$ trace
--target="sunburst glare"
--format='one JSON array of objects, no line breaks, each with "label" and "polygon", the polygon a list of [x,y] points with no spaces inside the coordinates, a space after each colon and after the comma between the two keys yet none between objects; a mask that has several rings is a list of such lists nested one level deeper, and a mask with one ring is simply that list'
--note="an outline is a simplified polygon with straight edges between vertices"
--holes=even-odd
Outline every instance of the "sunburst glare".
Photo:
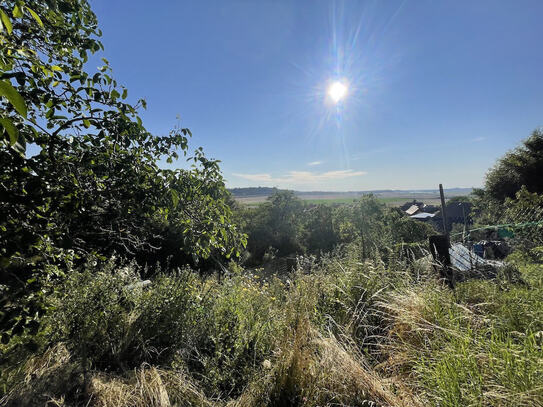
[{"label": "sunburst glare", "polygon": [[339,103],[340,101],[346,97],[348,89],[346,84],[343,83],[339,81],[335,81],[329,86],[328,90],[328,94],[329,96],[335,104]]},{"label": "sunburst glare", "polygon": [[323,34],[316,47],[317,51],[309,56],[304,53],[290,61],[295,70],[291,76],[286,76],[288,83],[288,96],[292,98],[298,108],[288,110],[283,117],[284,127],[282,131],[286,134],[290,133],[293,125],[300,125],[300,134],[306,141],[308,146],[326,146],[330,156],[345,168],[349,168],[353,146],[371,145],[366,130],[382,106],[381,91],[391,85],[390,80],[397,81],[398,75],[393,69],[401,58],[404,48],[399,48],[394,40],[394,21],[403,4],[390,6],[379,12],[369,2],[365,2],[358,7],[351,7],[343,2],[329,2],[328,24],[323,24]]}]

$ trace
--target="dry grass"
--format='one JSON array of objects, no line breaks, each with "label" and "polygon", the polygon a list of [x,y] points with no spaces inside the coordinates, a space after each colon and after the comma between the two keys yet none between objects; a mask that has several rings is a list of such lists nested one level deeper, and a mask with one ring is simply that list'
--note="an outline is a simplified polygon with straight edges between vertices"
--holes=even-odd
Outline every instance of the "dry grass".
[{"label": "dry grass", "polygon": [[[533,312],[534,303],[527,300],[540,296],[540,288],[510,285],[502,291],[494,288],[495,281],[475,281],[460,284],[454,294],[450,291],[429,283],[422,287],[390,293],[380,306],[389,325],[387,341],[381,352],[389,357],[377,368],[389,376],[394,375],[401,378],[411,389],[422,397],[427,405],[453,406],[468,405],[509,406],[543,406],[543,387],[542,383],[543,363],[541,344],[537,342],[534,332],[541,325],[541,316],[522,320],[527,313]],[[479,303],[481,293],[486,293],[485,303]]]},{"label": "dry grass", "polygon": [[312,327],[307,319],[299,319],[291,335],[281,347],[282,351],[277,357],[270,373],[262,376],[257,382],[253,383],[239,399],[232,403],[232,407],[271,406],[302,406],[306,407],[321,406],[375,406],[414,407],[422,404],[394,380],[381,378],[366,362],[363,356],[356,348],[338,340],[332,335],[324,335]]},{"label": "dry grass", "polygon": [[322,337],[315,338],[315,345],[320,351],[319,359],[315,359],[311,371],[311,377],[315,380],[313,388],[316,389],[315,405],[320,405],[321,401],[327,400],[335,404],[336,400],[345,405],[357,405],[362,400],[367,400],[382,406],[416,406],[420,405],[414,397],[403,389],[394,380],[382,378],[375,370],[371,369],[361,353],[355,348],[342,344],[334,338],[326,338]]},{"label": "dry grass", "polygon": [[29,359],[24,366],[24,377],[0,402],[1,406],[66,406],[79,405],[103,407],[151,407],[192,406],[210,407],[215,404],[210,402],[183,373],[159,369],[146,365],[127,373],[125,377],[93,371],[88,371],[86,384],[79,364],[74,361],[64,344],[58,344],[40,356]]},{"label": "dry grass", "polygon": [[143,366],[133,372],[127,380],[114,376],[98,374],[92,377],[89,390],[89,398],[94,406],[101,407],[145,407],[193,406],[210,407],[214,405],[191,383],[185,375],[176,372],[159,369],[149,366]]},{"label": "dry grass", "polygon": [[42,355],[33,357],[26,361],[22,369],[22,380],[9,391],[0,401],[1,406],[22,406],[65,405],[64,400],[68,394],[71,398],[78,397],[78,393],[84,382],[82,373],[77,364],[73,362],[70,353],[62,342],[49,349]]},{"label": "dry grass", "polygon": [[188,377],[181,373],[145,365],[122,376],[90,371],[85,389],[82,374],[77,374],[76,365],[63,345],[59,345],[47,351],[43,356],[29,360],[25,367],[26,374],[24,379],[2,403],[9,406],[28,406],[49,405],[58,406],[85,405],[101,407],[152,407],[193,406],[210,407],[227,405],[231,407],[280,406],[366,406],[370,405],[415,407],[420,405],[414,397],[407,393],[394,381],[384,379],[369,367],[360,353],[350,346],[340,342],[332,336],[325,336],[312,327],[307,319],[299,319],[295,329],[285,341],[281,351],[263,366],[261,375],[252,382],[238,399],[227,402],[208,399]]}]

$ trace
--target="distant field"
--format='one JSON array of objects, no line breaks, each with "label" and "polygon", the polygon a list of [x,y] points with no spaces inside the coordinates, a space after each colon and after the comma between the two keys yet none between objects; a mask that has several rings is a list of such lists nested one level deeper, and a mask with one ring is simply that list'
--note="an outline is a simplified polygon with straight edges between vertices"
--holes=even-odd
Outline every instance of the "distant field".
[{"label": "distant field", "polygon": [[305,202],[316,204],[338,204],[351,203],[357,200],[358,198],[351,197],[345,198],[347,197],[327,198],[309,198],[301,197],[301,199]]},{"label": "distant field", "polygon": [[379,200],[385,203],[389,206],[400,206],[409,201],[411,201],[414,199],[421,201],[428,205],[440,205],[440,197],[404,197],[400,198],[396,197],[378,197]]},{"label": "distant field", "polygon": [[[396,196],[392,196],[388,194],[385,196],[380,196],[376,194],[377,199],[391,207],[403,205],[406,202],[411,201],[415,199],[431,205],[438,205],[440,202],[439,196],[432,194],[419,194]],[[328,194],[324,195],[320,194],[310,195],[311,194],[298,196],[305,202],[316,204],[347,204],[357,200],[361,196],[349,196]],[[239,197],[235,199],[239,202],[249,206],[256,206],[266,201],[267,197],[265,196],[254,196],[252,197]]]}]

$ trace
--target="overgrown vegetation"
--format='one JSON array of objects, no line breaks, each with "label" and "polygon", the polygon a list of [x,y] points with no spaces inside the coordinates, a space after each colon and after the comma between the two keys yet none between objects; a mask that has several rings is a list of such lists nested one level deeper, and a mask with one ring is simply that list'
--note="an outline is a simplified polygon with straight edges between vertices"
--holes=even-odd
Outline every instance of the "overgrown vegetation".
[{"label": "overgrown vegetation", "polygon": [[399,261],[386,267],[383,263],[361,258],[360,246],[352,245],[314,264],[302,266],[289,279],[267,278],[235,269],[220,282],[215,277],[203,278],[188,269],[174,274],[161,274],[148,286],[143,285],[136,266],[110,263],[99,267],[88,264],[72,271],[47,301],[50,311],[38,333],[33,336],[37,347],[31,351],[13,343],[2,348],[8,369],[1,371],[6,405],[41,405],[48,400],[62,400],[67,406],[91,400],[98,405],[167,405],[171,404],[224,405],[364,405],[371,400],[379,405],[541,405],[543,302],[542,268],[518,255],[511,260],[521,271],[521,279],[505,275],[494,281],[470,281],[459,284],[453,293],[437,282],[427,262],[408,265]]},{"label": "overgrown vegetation", "polygon": [[[542,135],[539,130],[518,149],[504,157],[489,174],[485,188],[470,199],[476,203],[475,224],[523,222],[532,226],[515,235],[515,251],[495,278],[463,281],[451,289],[441,283],[422,245],[433,230],[368,195],[352,203],[335,206],[304,204],[289,192],[278,191],[259,208],[238,208],[226,191],[217,160],[208,160],[200,148],[194,153],[192,170],[161,170],[159,158],[173,159],[188,153],[188,129],[175,128],[169,136],[157,137],[147,132],[137,115],[137,107],[124,102],[128,94],[112,78],[107,64],[91,75],[83,69],[89,53],[101,50],[96,18],[84,0],[7,1],[0,4],[1,29],[0,76],[2,138],[0,148],[0,406],[57,406],[426,406],[543,406],[543,274],[540,224],[529,217],[543,205],[537,175],[543,161]],[[294,257],[294,270],[275,275],[261,266],[273,258]],[[31,156],[27,144],[38,153]]]},{"label": "overgrown vegetation", "polygon": [[[3,28],[1,35],[0,64],[2,144],[0,150],[0,264],[2,271],[0,283],[5,285],[2,295],[2,306],[8,309],[1,317],[5,338],[37,323],[37,315],[43,312],[41,281],[45,270],[69,262],[82,263],[91,255],[100,262],[115,254],[153,267],[157,262],[177,266],[185,264],[206,268],[205,262],[212,263],[238,255],[246,239],[233,224],[227,194],[217,161],[207,159],[201,148],[194,151],[192,170],[163,170],[158,165],[159,158],[171,160],[188,153],[189,129],[176,128],[167,136],[155,136],[146,131],[137,115],[137,108],[146,105],[142,99],[133,106],[126,102],[127,91],[113,79],[107,61],[93,74],[83,70],[89,54],[101,50],[96,18],[86,1],[52,1],[5,1],[0,6]],[[30,144],[38,154],[33,155],[25,148]]]},{"label": "overgrown vegetation", "polygon": [[307,254],[317,255],[330,251],[338,245],[359,242],[366,257],[377,250],[398,245],[425,242],[428,236],[436,231],[428,224],[411,219],[397,208],[389,208],[372,195],[366,195],[350,204],[336,206],[308,204],[297,198],[292,191],[280,191],[275,193],[264,203],[255,208],[240,206],[237,210],[242,226],[248,237],[246,257],[249,265],[260,263],[272,254],[279,257]]}]

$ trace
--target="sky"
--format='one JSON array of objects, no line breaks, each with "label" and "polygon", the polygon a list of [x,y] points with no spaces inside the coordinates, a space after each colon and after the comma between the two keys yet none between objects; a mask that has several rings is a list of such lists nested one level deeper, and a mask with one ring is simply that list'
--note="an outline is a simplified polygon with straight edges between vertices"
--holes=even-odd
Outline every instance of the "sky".
[{"label": "sky", "polygon": [[[311,191],[355,191],[383,189],[435,189],[440,182],[447,188],[482,186],[485,173],[498,158],[543,124],[543,23],[543,2],[538,0],[464,1],[411,0],[397,1],[257,1],[89,0],[103,30],[104,57],[108,58],[118,82],[129,88],[129,99],[145,98],[149,107],[141,114],[145,127],[156,135],[165,135],[178,124],[192,130],[191,148],[202,146],[208,157],[221,160],[221,167],[228,187],[266,186]],[[346,87],[346,95],[336,105],[328,91],[336,81]],[[187,168],[183,160],[172,163],[171,168]]]}]

